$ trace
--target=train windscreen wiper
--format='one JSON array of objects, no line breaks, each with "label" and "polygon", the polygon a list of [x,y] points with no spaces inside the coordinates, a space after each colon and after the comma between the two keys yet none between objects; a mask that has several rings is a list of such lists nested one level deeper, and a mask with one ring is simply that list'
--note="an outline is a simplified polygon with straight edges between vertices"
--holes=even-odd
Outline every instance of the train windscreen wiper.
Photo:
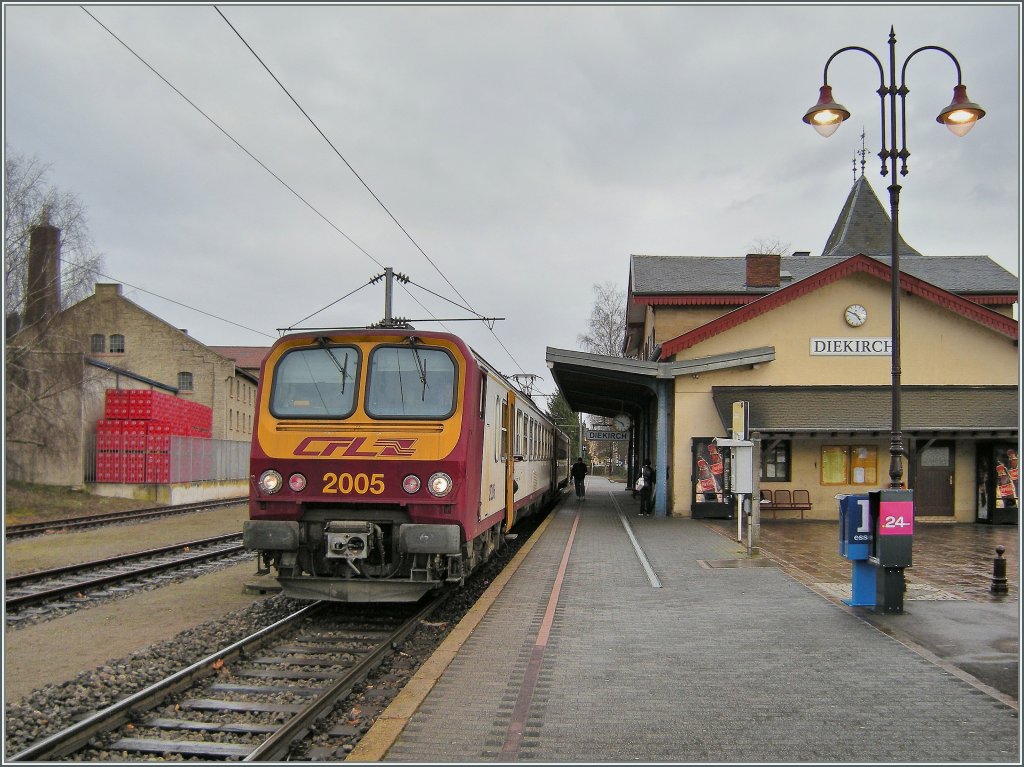
[{"label": "train windscreen wiper", "polygon": [[426,361],[421,358],[417,346],[417,339],[413,336],[409,336],[408,341],[413,352],[416,365],[422,387],[421,394],[421,400],[425,400],[425,393],[427,386],[426,365]]},{"label": "train windscreen wiper", "polygon": [[348,375],[347,370],[349,355],[348,351],[346,351],[343,364],[339,364],[338,360],[334,355],[332,350],[328,347],[326,338],[322,337],[317,339],[319,343],[328,355],[340,373],[340,394],[345,395],[346,384]]}]

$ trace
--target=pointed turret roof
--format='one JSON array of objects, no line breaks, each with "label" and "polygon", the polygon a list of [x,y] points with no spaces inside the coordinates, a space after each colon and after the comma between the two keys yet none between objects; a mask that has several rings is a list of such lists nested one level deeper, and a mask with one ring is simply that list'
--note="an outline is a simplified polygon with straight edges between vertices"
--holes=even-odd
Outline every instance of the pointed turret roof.
[{"label": "pointed turret roof", "polygon": [[[823,256],[849,257],[860,254],[871,256],[891,257],[891,219],[863,174],[855,182],[822,252]],[[900,256],[922,256],[920,252],[908,245],[900,235],[898,244]]]}]

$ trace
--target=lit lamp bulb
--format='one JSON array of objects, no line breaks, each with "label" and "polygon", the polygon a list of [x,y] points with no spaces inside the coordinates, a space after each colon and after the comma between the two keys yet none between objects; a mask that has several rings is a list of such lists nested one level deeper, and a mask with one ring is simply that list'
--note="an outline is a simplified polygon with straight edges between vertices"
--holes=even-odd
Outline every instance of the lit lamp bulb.
[{"label": "lit lamp bulb", "polygon": [[803,121],[811,126],[821,135],[826,138],[832,135],[836,131],[843,121],[850,117],[850,112],[844,107],[834,101],[830,86],[824,84],[820,89],[819,101],[804,114]]},{"label": "lit lamp bulb", "polygon": [[966,92],[966,85],[957,85],[954,89],[953,101],[937,116],[937,122],[943,123],[954,134],[961,137],[967,134],[978,120],[985,116],[986,112],[978,105],[969,101]]}]

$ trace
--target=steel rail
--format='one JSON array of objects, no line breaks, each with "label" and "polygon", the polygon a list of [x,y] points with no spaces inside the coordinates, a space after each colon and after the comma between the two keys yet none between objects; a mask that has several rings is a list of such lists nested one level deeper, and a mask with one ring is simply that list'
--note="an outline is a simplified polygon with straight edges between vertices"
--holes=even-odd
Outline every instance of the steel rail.
[{"label": "steel rail", "polygon": [[170,506],[165,506],[76,517],[65,519],[5,526],[5,537],[9,539],[29,536],[46,532],[100,525],[107,523],[172,515],[205,509],[211,509],[223,506],[242,504],[247,501],[247,497],[223,499]]},{"label": "steel rail", "polygon": [[125,554],[59,567],[29,572],[5,578],[4,583],[6,589],[46,578],[50,578],[105,566],[114,565],[151,556],[157,556],[189,548],[197,548],[223,542],[241,537],[242,533],[232,533],[214,537],[178,543],[173,545]]},{"label": "steel rail", "polygon": [[91,738],[126,722],[133,716],[157,705],[169,695],[187,688],[197,680],[216,673],[214,665],[218,661],[230,661],[257,645],[261,644],[290,628],[292,624],[321,609],[325,603],[315,602],[263,629],[179,671],[163,680],[143,689],[63,730],[44,738],[7,759],[12,762],[44,760],[53,760],[66,756],[87,745]]},{"label": "steel rail", "polygon": [[137,568],[127,572],[122,572],[90,579],[17,596],[5,597],[5,607],[8,611],[78,592],[161,572],[175,568],[236,554],[245,550],[242,543],[228,548],[194,554],[190,556]]},{"label": "steel rail", "polygon": [[262,744],[254,749],[243,761],[281,761],[286,758],[293,743],[307,734],[315,721],[328,712],[337,701],[350,693],[355,684],[363,680],[372,669],[379,665],[384,656],[416,629],[421,622],[445,602],[450,595],[448,590],[431,601],[390,635],[374,650],[369,653],[341,679],[334,683],[304,709],[292,717]]}]

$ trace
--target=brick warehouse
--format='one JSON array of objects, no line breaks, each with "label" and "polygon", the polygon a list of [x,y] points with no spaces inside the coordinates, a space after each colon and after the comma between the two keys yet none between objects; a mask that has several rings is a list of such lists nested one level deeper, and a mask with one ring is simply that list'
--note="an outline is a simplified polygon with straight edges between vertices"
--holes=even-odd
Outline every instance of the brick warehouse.
[{"label": "brick warehouse", "polygon": [[[107,389],[153,390],[206,406],[212,410],[211,438],[247,443],[251,438],[257,375],[122,296],[122,285],[97,283],[90,297],[53,314],[57,299],[29,304],[51,307],[26,318],[25,327],[7,339],[5,451],[7,475],[10,479],[55,485],[82,486],[85,448],[96,436],[96,423],[103,418]],[[39,258],[59,260],[58,249],[59,235],[40,238],[51,244]],[[59,296],[59,285],[50,279],[42,289]]]}]

